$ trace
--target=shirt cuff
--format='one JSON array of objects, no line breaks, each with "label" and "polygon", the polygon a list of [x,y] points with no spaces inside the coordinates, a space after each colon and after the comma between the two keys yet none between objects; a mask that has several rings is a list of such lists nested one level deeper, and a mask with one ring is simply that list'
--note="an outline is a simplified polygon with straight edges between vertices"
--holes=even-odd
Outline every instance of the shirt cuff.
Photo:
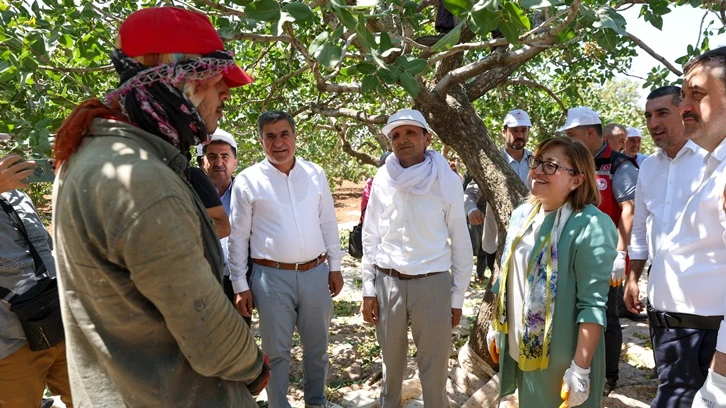
[{"label": "shirt cuff", "polygon": [[329,271],[341,271],[341,267],[342,259],[337,259],[329,258],[328,261]]},{"label": "shirt cuff", "polygon": [[451,308],[460,309],[464,308],[463,307],[464,301],[464,296],[459,294],[452,293],[451,298]]},{"label": "shirt cuff", "polygon": [[717,341],[716,350],[722,353],[726,354],[726,320],[724,320],[723,322],[722,320],[718,334]]},{"label": "shirt cuff", "polygon": [[629,245],[628,248],[628,255],[630,259],[635,260],[647,260],[649,255],[648,248],[638,245]]},{"label": "shirt cuff", "polygon": [[376,296],[375,287],[375,280],[365,280],[367,281],[363,281],[363,285],[362,289],[363,297],[374,297]]},{"label": "shirt cuff", "polygon": [[247,281],[245,277],[243,275],[242,279],[234,280],[231,281],[233,288],[234,294],[239,293],[250,290]]}]

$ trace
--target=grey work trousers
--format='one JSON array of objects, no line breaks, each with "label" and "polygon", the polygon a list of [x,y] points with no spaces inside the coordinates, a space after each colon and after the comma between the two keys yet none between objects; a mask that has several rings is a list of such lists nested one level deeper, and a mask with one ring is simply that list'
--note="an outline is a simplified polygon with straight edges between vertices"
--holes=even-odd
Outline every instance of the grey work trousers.
[{"label": "grey work trousers", "polygon": [[449,408],[449,404],[446,392],[446,383],[448,375],[448,361],[451,345],[451,275],[446,272],[418,279],[401,280],[376,271],[376,295],[379,306],[379,316],[376,326],[376,336],[382,350],[383,362],[383,384],[380,400],[380,408],[400,408],[403,376],[406,368],[408,344],[408,322],[410,318],[413,339],[417,349],[416,361],[418,366],[425,407]]},{"label": "grey work trousers", "polygon": [[297,327],[303,350],[303,363],[304,395],[306,406],[326,406],[325,387],[328,370],[328,333],[332,315],[332,303],[328,283],[328,265],[324,263],[307,271],[297,271],[280,269],[254,264],[251,282],[251,288],[259,315],[259,323],[263,349],[270,359],[271,375],[266,389],[270,408],[291,408],[287,398],[293,331]]}]

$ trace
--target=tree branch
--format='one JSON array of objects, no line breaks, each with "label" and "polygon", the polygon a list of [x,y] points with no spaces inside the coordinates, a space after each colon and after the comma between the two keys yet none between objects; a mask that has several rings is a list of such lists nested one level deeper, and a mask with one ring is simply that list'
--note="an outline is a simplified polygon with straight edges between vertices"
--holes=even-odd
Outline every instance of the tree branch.
[{"label": "tree branch", "polygon": [[641,40],[632,34],[627,31],[627,37],[642,49],[645,51],[655,59],[661,63],[672,72],[681,77],[682,72],[678,69],[673,66],[670,62],[660,55],[658,54],[651,48]]},{"label": "tree branch", "polygon": [[38,66],[38,69],[50,70],[55,72],[74,73],[102,72],[106,72],[113,71],[114,69],[113,65],[104,65],[106,66],[81,68],[71,67],[44,66]]},{"label": "tree branch", "polygon": [[377,165],[378,160],[377,157],[355,150],[347,139],[346,135],[347,133],[347,127],[343,126],[336,122],[334,118],[330,117],[328,119],[331,125],[332,129],[329,129],[336,133],[341,141],[343,151],[363,164]]},{"label": "tree branch", "polygon": [[274,43],[279,42],[292,43],[292,38],[287,35],[267,35],[250,33],[246,33],[238,33],[229,40],[227,41],[235,41],[244,40],[263,43]]},{"label": "tree branch", "polygon": [[271,89],[267,96],[262,102],[262,111],[266,111],[269,102],[276,93],[279,88],[280,84],[286,82],[293,77],[298,75],[311,68],[310,65],[304,65],[296,70],[287,74],[282,77],[278,78],[275,82],[271,84]]},{"label": "tree branch", "polygon": [[220,4],[216,1],[206,0],[197,0],[200,2],[212,8],[222,12],[226,15],[233,15],[242,17],[247,18],[246,14],[242,11],[227,7]]},{"label": "tree branch", "polygon": [[562,114],[566,114],[567,108],[560,98],[550,89],[544,85],[532,80],[521,78],[514,78],[506,81],[504,85],[523,85],[528,87],[545,91],[560,107],[564,113]]},{"label": "tree branch", "polygon": [[385,124],[388,119],[388,115],[370,115],[366,112],[345,108],[333,108],[317,104],[311,104],[310,108],[313,113],[319,114],[328,117],[341,117],[353,119],[370,124],[381,125]]}]

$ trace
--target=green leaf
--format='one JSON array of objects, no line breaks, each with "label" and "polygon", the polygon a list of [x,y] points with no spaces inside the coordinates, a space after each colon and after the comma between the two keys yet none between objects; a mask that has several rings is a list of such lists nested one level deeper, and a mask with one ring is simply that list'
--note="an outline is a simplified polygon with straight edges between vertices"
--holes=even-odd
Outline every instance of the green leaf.
[{"label": "green leaf", "polygon": [[385,31],[384,31],[380,33],[379,44],[379,50],[383,52],[393,47],[389,34]]},{"label": "green leaf", "polygon": [[522,9],[535,9],[548,7],[555,6],[559,6],[564,4],[564,0],[519,0],[519,4]]},{"label": "green leaf", "polygon": [[576,34],[574,24],[571,23],[558,33],[555,38],[557,43],[562,43],[570,40],[574,38]]},{"label": "green leaf", "polygon": [[503,0],[479,0],[475,6],[476,9],[477,5],[480,8],[485,8],[493,12],[498,12],[502,6],[504,2]]},{"label": "green leaf", "polygon": [[334,68],[339,62],[341,58],[342,54],[342,48],[338,46],[329,43],[325,43],[322,47],[317,50],[318,51],[312,55],[317,60],[324,66],[330,68]]},{"label": "green leaf", "polygon": [[417,81],[411,74],[407,72],[403,72],[400,76],[400,81],[401,85],[406,91],[410,95],[415,98],[418,94],[419,90],[419,86]]},{"label": "green leaf", "polygon": [[356,69],[361,73],[365,75],[370,75],[376,72],[377,68],[375,65],[367,62],[362,62],[356,65]]},{"label": "green leaf", "polygon": [[513,44],[517,43],[520,34],[521,34],[525,31],[530,29],[530,22],[529,20],[518,5],[512,2],[508,2],[503,6],[502,13],[502,21],[499,25],[499,29],[508,41]]},{"label": "green leaf", "polygon": [[399,65],[402,69],[411,75],[416,75],[422,72],[426,69],[427,64],[427,60],[419,58],[413,59]]},{"label": "green leaf", "polygon": [[470,0],[443,0],[445,8],[453,14],[458,17],[462,17],[472,9],[472,5]]},{"label": "green leaf", "polygon": [[598,44],[605,49],[609,51],[615,51],[618,44],[621,38],[617,33],[611,30],[601,30],[596,33],[595,37]]},{"label": "green leaf", "polygon": [[431,50],[434,52],[440,52],[448,50],[452,47],[459,42],[462,26],[465,21],[461,21],[458,25],[432,46]]},{"label": "green leaf", "polygon": [[244,7],[245,14],[250,18],[262,21],[272,21],[280,19],[280,9],[279,4],[274,0],[258,0]]},{"label": "green leaf", "polygon": [[333,8],[336,14],[344,26],[349,29],[355,29],[357,25],[358,21],[354,15],[348,11],[342,8]]},{"label": "green leaf", "polygon": [[373,49],[377,49],[377,44],[374,36],[369,30],[367,26],[364,18],[360,18],[357,22],[357,26],[355,28],[359,40],[360,40],[365,44],[367,48]]},{"label": "green leaf", "polygon": [[316,36],[311,43],[308,49],[309,54],[314,54],[319,51],[328,40],[330,35],[326,32],[322,32]]},{"label": "green leaf", "polygon": [[306,4],[298,2],[292,2],[284,5],[282,9],[291,14],[295,21],[302,22],[307,21],[313,18],[314,15],[312,11]]},{"label": "green leaf", "polygon": [[379,79],[373,75],[368,75],[363,78],[361,86],[361,92],[364,94],[369,93],[376,90],[380,83]]},{"label": "green leaf", "polygon": [[483,7],[477,9],[476,8],[470,13],[469,26],[475,33],[481,36],[485,36],[498,27],[500,21],[499,14]]},{"label": "green leaf", "polygon": [[599,20],[594,25],[594,27],[599,28],[608,28],[614,31],[623,36],[627,36],[627,32],[626,32],[624,27],[626,24],[625,18],[612,8],[608,7],[603,7],[597,10],[596,14]]},{"label": "green leaf", "polygon": [[342,26],[338,26],[330,37],[330,39],[331,41],[335,41],[339,39],[342,35],[345,29],[345,27],[341,25]]}]

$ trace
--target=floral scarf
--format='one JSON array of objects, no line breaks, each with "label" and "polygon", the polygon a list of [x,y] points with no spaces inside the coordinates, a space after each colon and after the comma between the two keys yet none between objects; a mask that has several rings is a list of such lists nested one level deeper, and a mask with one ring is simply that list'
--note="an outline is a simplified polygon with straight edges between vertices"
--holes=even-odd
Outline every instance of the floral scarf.
[{"label": "floral scarf", "polygon": [[[572,213],[572,209],[567,203],[556,211],[554,223],[543,242],[534,248],[527,264],[522,319],[522,337],[518,339],[519,349],[519,368],[523,371],[529,371],[548,368],[549,355],[556,301],[558,276],[558,255],[557,244],[565,224]],[[503,333],[508,333],[506,284],[512,261],[512,255],[541,209],[541,204],[537,204],[528,211],[517,211],[511,220],[502,258],[502,267],[498,297],[495,307],[493,324],[495,329]]]}]

